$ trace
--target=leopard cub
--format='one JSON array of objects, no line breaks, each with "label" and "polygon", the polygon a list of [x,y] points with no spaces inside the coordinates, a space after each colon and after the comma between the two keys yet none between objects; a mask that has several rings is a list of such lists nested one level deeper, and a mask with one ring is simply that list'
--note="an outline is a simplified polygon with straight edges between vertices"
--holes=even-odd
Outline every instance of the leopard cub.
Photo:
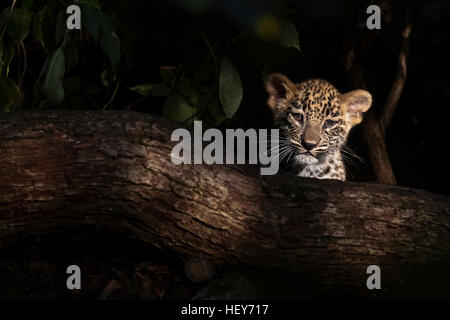
[{"label": "leopard cub", "polygon": [[370,108],[372,101],[370,93],[364,90],[355,90],[342,94],[332,85],[325,80],[317,79],[308,80],[295,85],[283,74],[276,73],[269,75],[266,84],[266,89],[269,95],[268,104],[273,111],[275,123],[280,130],[280,158],[288,158],[299,176],[323,179],[333,179],[346,180],[346,174],[341,152],[351,128],[362,121],[362,114]]}]

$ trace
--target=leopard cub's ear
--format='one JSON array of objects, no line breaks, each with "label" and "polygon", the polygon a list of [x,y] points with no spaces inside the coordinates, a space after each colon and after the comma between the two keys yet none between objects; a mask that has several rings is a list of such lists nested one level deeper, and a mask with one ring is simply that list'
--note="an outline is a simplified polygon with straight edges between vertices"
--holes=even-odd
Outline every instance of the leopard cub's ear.
[{"label": "leopard cub's ear", "polygon": [[294,92],[295,92],[296,88],[295,84],[291,81],[284,75],[279,73],[273,73],[268,76],[266,83],[266,91],[268,92],[269,96],[267,103],[274,111],[282,100],[287,100],[292,97]]},{"label": "leopard cub's ear", "polygon": [[349,121],[352,126],[359,124],[362,120],[362,114],[367,111],[370,107],[372,103],[372,98],[370,93],[364,90],[355,90],[344,94],[340,98],[341,106],[343,106],[347,116],[347,120]]}]

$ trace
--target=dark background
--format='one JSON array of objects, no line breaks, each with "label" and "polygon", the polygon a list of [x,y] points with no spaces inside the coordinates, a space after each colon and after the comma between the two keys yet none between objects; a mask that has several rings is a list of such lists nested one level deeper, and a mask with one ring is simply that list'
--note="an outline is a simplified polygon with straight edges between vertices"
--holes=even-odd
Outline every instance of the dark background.
[{"label": "dark background", "polygon": [[[267,95],[264,88],[264,79],[270,72],[283,72],[296,83],[311,78],[322,78],[331,82],[342,92],[350,90],[344,64],[347,44],[354,41],[364,70],[367,87],[374,99],[373,109],[378,116],[384,104],[396,72],[402,30],[409,1],[306,1],[180,0],[152,1],[146,0],[80,1],[102,19],[100,30],[116,33],[120,40],[120,48],[114,47],[114,41],[109,38],[103,42],[92,37],[90,19],[83,19],[82,31],[70,31],[66,36],[59,34],[64,28],[65,8],[74,1],[56,0],[23,0],[16,3],[14,12],[19,14],[0,39],[0,112],[22,112],[54,109],[65,110],[131,110],[161,115],[167,107],[168,96],[181,92],[190,103],[200,102],[193,119],[221,128],[266,128],[272,126],[272,115],[266,104]],[[34,239],[27,239],[21,244],[2,251],[0,266],[0,298],[85,298],[98,299],[113,279],[118,279],[123,286],[112,298],[170,299],[190,297],[202,287],[187,280],[180,261],[173,261],[128,238],[89,229]],[[450,195],[450,177],[447,157],[449,121],[447,109],[449,105],[449,44],[447,30],[450,14],[450,5],[447,1],[432,0],[413,2],[413,25],[406,85],[386,135],[387,148],[398,184]],[[237,112],[227,120],[216,108],[220,60],[228,56],[242,80],[243,99]],[[375,181],[361,124],[351,132],[348,144],[361,159],[355,158],[348,163],[349,181]],[[54,82],[65,88],[62,101],[54,101],[43,88],[41,74],[50,74],[45,62],[60,49],[65,50],[65,71],[61,80]],[[66,267],[75,262],[83,266],[83,281],[88,287],[81,292],[69,291],[65,288]],[[298,33],[299,49],[279,44],[275,31],[282,20],[291,22]],[[368,30],[365,25],[368,15],[365,10],[369,4],[378,4],[382,10],[381,30]],[[154,88],[143,95],[129,88],[150,83]],[[0,18],[0,31],[5,27],[5,8]],[[287,298],[296,298],[281,288]],[[372,42],[370,46],[363,47],[365,39]],[[175,118],[180,115],[175,112],[169,116]],[[1,1],[6,6],[13,1]]]},{"label": "dark background", "polygon": [[[3,111],[8,112],[53,109],[128,109],[157,114],[162,114],[167,97],[152,93],[144,97],[129,88],[146,83],[162,84],[165,80],[160,71],[161,66],[178,71],[175,87],[171,87],[172,93],[178,89],[180,78],[193,79],[197,70],[205,66],[214,67],[214,55],[217,63],[224,55],[229,56],[242,81],[243,100],[235,116],[218,124],[207,111],[194,116],[220,128],[230,127],[259,128],[271,126],[271,113],[265,103],[267,96],[264,89],[264,80],[269,72],[283,72],[296,82],[316,77],[328,80],[343,92],[349,90],[344,62],[346,41],[376,37],[369,50],[363,52],[363,65],[367,85],[374,98],[373,110],[379,114],[394,79],[401,37],[408,1],[242,1],[238,0],[100,1],[100,10],[110,17],[112,26],[120,39],[120,61],[113,67],[99,43],[95,43],[86,28],[70,32],[68,42],[78,50],[78,57],[64,75],[65,97],[60,104],[52,103],[36,89],[40,71],[47,57],[62,44],[52,40],[58,14],[64,7],[64,1],[17,1],[16,8],[26,7],[33,15],[29,34],[23,41],[28,60],[20,88],[22,93],[21,101]],[[406,86],[386,135],[386,142],[395,175],[400,185],[422,188],[439,193],[450,194],[447,152],[449,91],[448,87],[449,49],[447,30],[450,12],[450,4],[444,0],[413,2],[413,24]],[[352,130],[348,144],[363,160],[355,158],[348,166],[349,180],[364,181],[375,181],[361,127]],[[271,29],[258,33],[258,26],[264,17],[271,17],[273,21],[288,20],[297,28],[300,50],[279,45],[270,35]],[[368,15],[365,10],[369,4],[378,4],[382,10],[382,30],[369,30],[364,26]],[[48,18],[43,19],[42,25],[49,40],[42,45],[37,36],[34,17],[45,4],[49,7]],[[23,55],[17,49],[10,65],[9,78],[18,83],[23,70]],[[202,89],[188,87],[182,90],[201,95],[216,89],[218,80],[214,72],[201,85]],[[14,42],[5,35],[3,47]]]}]

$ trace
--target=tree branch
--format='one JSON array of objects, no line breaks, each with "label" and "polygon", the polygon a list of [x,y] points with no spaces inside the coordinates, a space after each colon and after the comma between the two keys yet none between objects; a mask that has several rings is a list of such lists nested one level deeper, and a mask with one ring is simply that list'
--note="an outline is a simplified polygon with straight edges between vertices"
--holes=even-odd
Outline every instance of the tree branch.
[{"label": "tree branch", "polygon": [[407,64],[409,52],[410,38],[412,27],[412,12],[411,5],[409,5],[407,11],[406,16],[405,25],[402,32],[402,42],[400,52],[398,59],[398,66],[394,81],[384,107],[380,116],[380,126],[382,131],[385,132],[385,131],[389,125],[402,93],[405,83],[407,71]]},{"label": "tree branch", "polygon": [[[384,133],[381,128],[379,122],[371,108],[364,116],[364,120],[362,124],[364,136],[367,142],[369,155],[376,178],[379,183],[395,185],[397,182],[391,165],[386,146]],[[356,60],[354,47],[351,47],[348,51],[345,60],[345,66],[348,76],[348,82],[350,87],[354,89],[367,89],[362,68]]]},{"label": "tree branch", "polygon": [[[402,32],[402,43],[398,60],[398,69],[391,89],[383,109],[379,118],[376,117],[373,108],[366,113],[362,125],[365,138],[368,143],[368,150],[374,172],[378,182],[386,184],[397,184],[388,154],[385,141],[385,131],[389,124],[400,99],[405,83],[407,68],[407,61],[409,50],[410,37],[412,26],[412,9],[410,3],[407,10],[404,28]],[[359,62],[360,58],[356,54],[355,43],[346,39],[349,43],[349,47],[345,55],[345,66],[348,76],[348,82],[350,87],[354,89],[362,88],[367,89],[366,87],[363,70]],[[374,39],[377,35],[372,34],[366,38],[364,42],[360,40],[359,46],[363,52],[369,50]],[[354,7],[352,13],[356,13]]]}]

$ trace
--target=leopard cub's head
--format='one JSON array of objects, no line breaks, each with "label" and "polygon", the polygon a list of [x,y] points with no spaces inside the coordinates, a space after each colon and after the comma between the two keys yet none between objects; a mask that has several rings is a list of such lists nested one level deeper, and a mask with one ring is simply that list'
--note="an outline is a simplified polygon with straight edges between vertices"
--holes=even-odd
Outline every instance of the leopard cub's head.
[{"label": "leopard cub's head", "polygon": [[302,165],[319,163],[323,161],[330,155],[341,148],[345,142],[351,128],[362,121],[362,114],[370,108],[372,101],[370,93],[363,90],[355,90],[342,94],[331,84],[323,80],[318,79],[308,80],[295,85],[286,76],[277,73],[269,75],[266,84],[266,89],[269,95],[268,104],[273,112],[275,122],[280,130],[280,138],[281,154],[284,146],[293,152],[295,161]]}]

